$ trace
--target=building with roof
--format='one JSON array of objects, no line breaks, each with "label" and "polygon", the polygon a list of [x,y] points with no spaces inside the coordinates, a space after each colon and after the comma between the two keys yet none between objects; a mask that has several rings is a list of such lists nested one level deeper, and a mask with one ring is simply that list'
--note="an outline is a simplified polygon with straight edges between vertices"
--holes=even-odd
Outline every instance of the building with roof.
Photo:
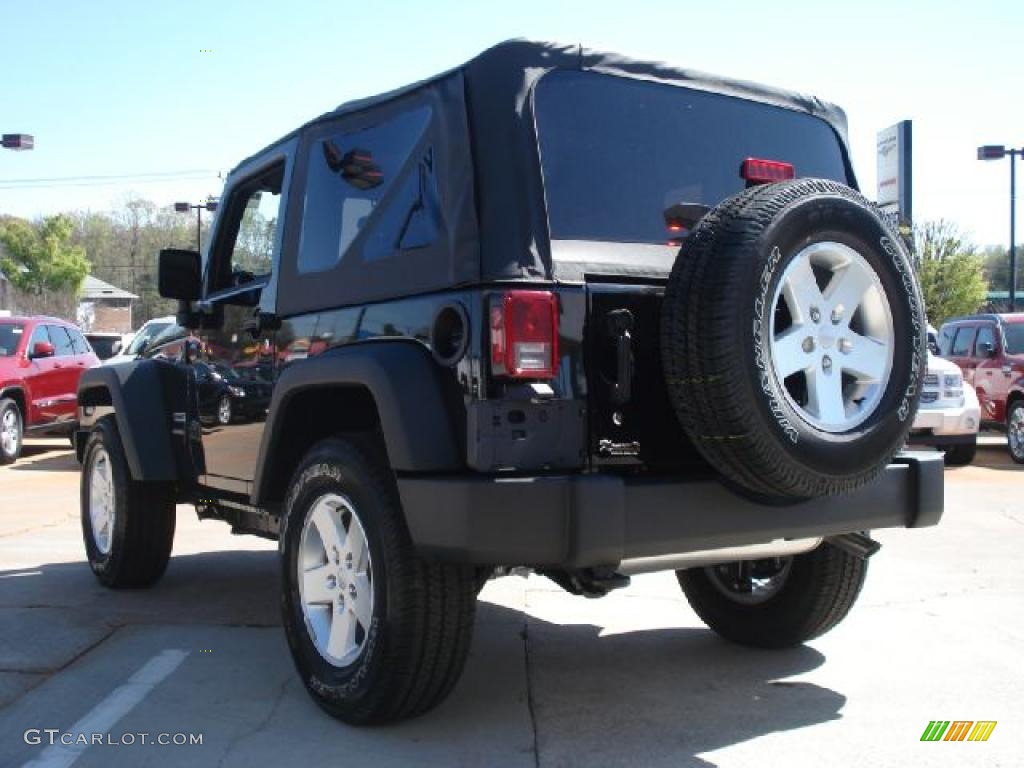
[{"label": "building with roof", "polygon": [[128,333],[132,331],[132,303],[139,297],[108,283],[89,274],[83,282],[78,305],[78,323],[85,331]]}]

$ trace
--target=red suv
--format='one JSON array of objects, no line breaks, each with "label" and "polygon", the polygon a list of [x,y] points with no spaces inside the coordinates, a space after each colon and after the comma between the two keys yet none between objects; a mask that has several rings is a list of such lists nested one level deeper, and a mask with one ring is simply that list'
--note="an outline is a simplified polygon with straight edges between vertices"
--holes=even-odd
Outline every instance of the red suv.
[{"label": "red suv", "polygon": [[1015,462],[1024,464],[1024,313],[1010,314],[986,314],[952,319],[943,324],[939,334],[939,346],[941,355],[956,363],[962,370],[965,382],[974,386],[978,396],[982,421],[1007,428],[1009,453]]},{"label": "red suv", "polygon": [[12,463],[20,455],[24,434],[59,434],[72,435],[76,425],[77,387],[81,372],[100,362],[77,327],[59,319],[43,317],[1,317],[0,322],[0,464]]}]

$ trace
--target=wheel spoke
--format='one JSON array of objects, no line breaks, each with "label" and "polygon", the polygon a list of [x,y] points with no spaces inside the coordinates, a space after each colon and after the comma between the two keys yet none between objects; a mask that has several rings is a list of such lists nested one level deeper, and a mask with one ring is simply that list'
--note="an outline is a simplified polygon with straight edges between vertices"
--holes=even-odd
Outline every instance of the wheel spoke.
[{"label": "wheel spoke", "polygon": [[794,325],[773,339],[771,351],[776,372],[783,379],[799,371],[807,370],[813,362],[810,356],[803,347],[804,342],[809,334],[804,326]]},{"label": "wheel spoke", "polygon": [[369,631],[370,623],[372,619],[372,609],[371,592],[372,586],[368,577],[366,574],[357,574],[352,582],[356,591],[356,597],[351,600],[351,608],[356,618],[365,631]]},{"label": "wheel spoke", "polygon": [[351,570],[358,572],[364,569],[367,557],[367,546],[362,528],[352,520],[342,547],[342,553],[343,563],[351,565]]},{"label": "wheel spoke", "polygon": [[312,521],[316,528],[329,559],[335,551],[341,553],[343,549],[343,542],[346,535],[342,527],[337,511],[329,504],[320,502],[312,513]]},{"label": "wheel spoke", "polygon": [[320,566],[304,571],[302,575],[302,595],[307,604],[315,604],[334,603],[336,592],[331,586],[334,582],[335,576],[330,564]]},{"label": "wheel spoke", "polygon": [[343,611],[333,613],[327,647],[328,652],[337,659],[343,658],[355,645],[355,633],[357,625],[354,614],[346,607]]},{"label": "wheel spoke", "polygon": [[830,307],[842,307],[844,316],[847,324],[855,309],[860,305],[865,293],[872,284],[872,280],[868,272],[856,263],[851,263],[835,272],[825,291],[825,299]]},{"label": "wheel spoke", "polygon": [[823,298],[809,260],[801,259],[793,264],[787,273],[783,287],[784,295],[795,325],[806,322],[808,318],[810,307],[823,305]]},{"label": "wheel spoke", "polygon": [[826,373],[820,370],[814,370],[807,375],[808,401],[808,408],[815,413],[818,419],[827,424],[840,424],[845,420],[846,415],[841,386],[841,377],[838,372]]},{"label": "wheel spoke", "polygon": [[881,380],[888,366],[889,358],[888,354],[889,350],[886,342],[874,338],[857,334],[850,334],[847,338],[851,345],[850,351],[836,356],[842,370],[849,371],[861,378],[876,382]]}]

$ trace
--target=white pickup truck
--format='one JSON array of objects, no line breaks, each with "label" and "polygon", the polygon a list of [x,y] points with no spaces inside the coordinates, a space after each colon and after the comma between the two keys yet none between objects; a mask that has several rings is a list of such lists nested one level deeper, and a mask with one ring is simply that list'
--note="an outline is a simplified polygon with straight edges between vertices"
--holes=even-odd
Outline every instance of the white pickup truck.
[{"label": "white pickup truck", "polygon": [[980,418],[980,408],[977,396],[972,387],[965,387],[960,369],[956,364],[929,352],[926,374],[923,381],[920,404],[908,442],[912,444],[931,445],[944,452],[946,465],[959,466],[970,464],[975,457]]}]

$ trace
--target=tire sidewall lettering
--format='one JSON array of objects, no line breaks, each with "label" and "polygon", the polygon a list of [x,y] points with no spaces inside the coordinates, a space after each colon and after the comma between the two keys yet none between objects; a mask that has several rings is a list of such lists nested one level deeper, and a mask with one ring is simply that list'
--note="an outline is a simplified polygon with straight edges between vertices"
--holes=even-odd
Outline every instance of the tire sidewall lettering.
[{"label": "tire sidewall lettering", "polygon": [[755,364],[757,368],[757,375],[760,388],[767,398],[768,407],[777,424],[787,438],[794,444],[798,443],[799,433],[791,421],[787,416],[773,384],[774,375],[769,368],[767,350],[769,341],[766,330],[770,325],[767,315],[772,310],[768,294],[773,283],[773,279],[782,257],[782,250],[777,245],[772,247],[768,259],[759,276],[759,291],[754,303],[753,335]]}]

